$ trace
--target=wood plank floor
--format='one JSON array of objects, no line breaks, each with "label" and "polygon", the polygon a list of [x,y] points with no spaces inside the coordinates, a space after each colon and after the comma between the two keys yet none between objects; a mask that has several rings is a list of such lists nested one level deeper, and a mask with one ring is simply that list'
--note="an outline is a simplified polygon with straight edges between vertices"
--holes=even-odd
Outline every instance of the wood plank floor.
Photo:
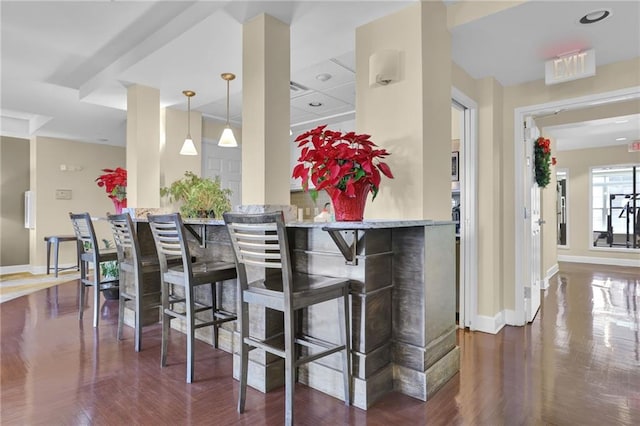
[{"label": "wood plank floor", "polygon": [[[390,394],[366,411],[346,406],[338,400],[301,385],[296,388],[296,423],[303,425],[535,425],[640,425],[640,270],[633,268],[561,264],[560,270],[543,296],[543,305],[534,322],[526,327],[506,327],[496,335],[459,330],[458,343],[461,349],[461,371],[426,403],[395,393]],[[145,425],[149,424],[258,425],[282,425],[284,416],[284,389],[265,394],[248,389],[247,410],[242,416],[236,413],[237,382],[231,378],[231,354],[216,350],[201,342],[196,345],[196,383],[185,384],[185,338],[173,331],[168,366],[159,368],[160,328],[155,326],[144,328],[144,349],[140,354],[133,351],[133,331],[127,327],[124,341],[116,342],[117,302],[105,302],[101,308],[101,322],[98,329],[91,328],[91,315],[86,315],[82,324],[77,321],[77,284],[72,282],[0,304],[1,383],[1,425]]]}]

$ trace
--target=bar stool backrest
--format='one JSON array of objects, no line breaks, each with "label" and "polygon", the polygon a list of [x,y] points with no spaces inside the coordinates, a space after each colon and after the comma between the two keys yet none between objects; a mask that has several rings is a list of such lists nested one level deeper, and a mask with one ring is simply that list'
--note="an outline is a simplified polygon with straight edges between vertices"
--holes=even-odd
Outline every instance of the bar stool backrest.
[{"label": "bar stool backrest", "polygon": [[114,215],[107,215],[111,227],[118,254],[118,260],[120,265],[130,265],[135,268],[135,272],[141,271],[142,267],[139,244],[136,231],[130,216],[128,213]]},{"label": "bar stool backrest", "polygon": [[192,275],[192,270],[190,250],[187,243],[185,230],[183,222],[179,213],[163,215],[148,215],[148,220],[154,239],[162,273],[166,273],[168,269],[167,257],[171,257],[180,256],[182,259],[186,283]]},{"label": "bar stool backrest", "polygon": [[254,214],[246,214],[224,213],[224,218],[230,237],[236,262],[240,284],[244,290],[248,284],[246,265],[268,268],[281,269],[282,274],[283,290],[286,302],[291,299],[292,287],[291,280],[292,272],[286,228],[284,222],[284,215],[282,211],[277,212]]},{"label": "bar stool backrest", "polygon": [[98,243],[90,214],[88,212],[75,214],[70,212],[69,214],[76,236],[78,239],[84,253],[92,253],[96,259],[100,256],[100,251]]}]

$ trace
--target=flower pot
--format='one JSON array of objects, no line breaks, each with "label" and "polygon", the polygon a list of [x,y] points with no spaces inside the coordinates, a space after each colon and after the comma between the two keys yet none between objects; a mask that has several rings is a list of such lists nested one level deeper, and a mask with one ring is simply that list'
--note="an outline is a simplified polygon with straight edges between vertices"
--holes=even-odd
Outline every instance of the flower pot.
[{"label": "flower pot", "polygon": [[336,221],[362,221],[367,198],[370,188],[370,183],[365,183],[357,182],[354,184],[355,190],[355,194],[351,197],[347,196],[345,192],[333,187],[326,189],[332,201]]},{"label": "flower pot", "polygon": [[127,203],[126,198],[122,200],[118,200],[117,198],[112,198],[112,199],[115,209],[116,214],[121,214],[123,209],[127,207]]}]

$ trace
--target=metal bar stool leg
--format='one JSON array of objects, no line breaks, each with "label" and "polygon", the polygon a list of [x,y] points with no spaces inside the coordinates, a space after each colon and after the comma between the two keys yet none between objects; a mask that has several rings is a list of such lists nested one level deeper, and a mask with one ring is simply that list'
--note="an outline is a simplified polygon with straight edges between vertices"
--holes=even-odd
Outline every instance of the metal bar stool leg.
[{"label": "metal bar stool leg", "polygon": [[46,274],[49,275],[50,273],[50,259],[51,245],[51,241],[49,240],[46,241],[47,249],[47,267]]}]

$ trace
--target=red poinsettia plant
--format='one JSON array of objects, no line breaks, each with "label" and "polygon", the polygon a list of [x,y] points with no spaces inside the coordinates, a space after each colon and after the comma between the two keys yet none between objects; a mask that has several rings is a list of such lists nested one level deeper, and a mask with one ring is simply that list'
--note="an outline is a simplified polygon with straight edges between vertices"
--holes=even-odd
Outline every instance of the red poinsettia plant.
[{"label": "red poinsettia plant", "polygon": [[[326,129],[326,124],[297,136],[296,141],[302,150],[297,164],[293,170],[292,177],[302,179],[302,188],[310,193],[315,202],[318,190],[334,188],[345,193],[349,197],[354,197],[356,193],[356,185],[370,185],[369,189],[375,199],[378,192],[382,174],[389,178],[394,178],[388,164],[379,160],[391,154],[384,149],[378,149],[376,144],[370,140],[370,135],[352,132],[344,133]],[[309,190],[309,180],[316,188]]]},{"label": "red poinsettia plant", "polygon": [[127,170],[122,168],[118,167],[115,169],[102,169],[103,174],[96,178],[97,185],[100,187],[105,187],[106,192],[111,199],[126,202]]}]

